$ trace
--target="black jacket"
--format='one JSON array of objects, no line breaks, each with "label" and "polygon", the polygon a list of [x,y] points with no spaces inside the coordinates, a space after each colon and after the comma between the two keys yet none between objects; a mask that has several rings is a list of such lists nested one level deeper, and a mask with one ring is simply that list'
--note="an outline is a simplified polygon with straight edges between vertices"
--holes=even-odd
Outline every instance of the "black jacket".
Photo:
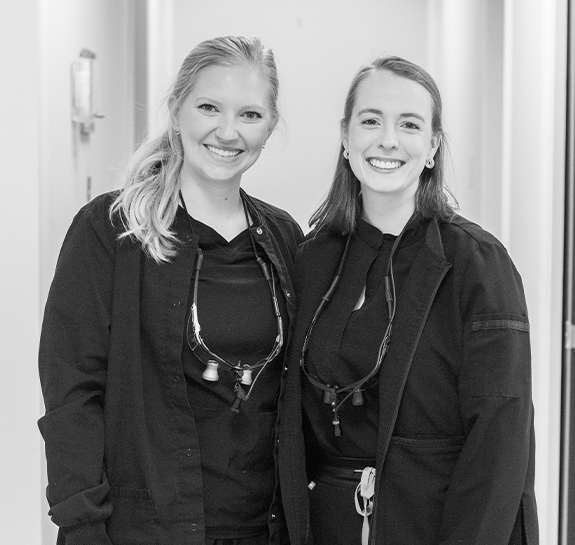
[{"label": "black jacket", "polygon": [[[181,241],[177,254],[170,263],[159,264],[144,254],[139,243],[126,239],[118,241],[119,226],[113,227],[108,215],[114,192],[96,198],[77,214],[64,241],[46,306],[41,338],[39,367],[47,412],[38,424],[45,440],[49,482],[47,492],[52,520],[60,527],[59,542],[68,545],[205,545],[200,453],[193,414],[189,407],[181,357],[187,301],[199,237],[191,234],[184,210],[179,210],[173,227]],[[264,250],[278,273],[290,317],[296,309],[291,281],[295,251],[303,236],[298,224],[286,213],[249,196],[246,201],[255,224],[250,228],[258,245]],[[279,541],[275,506],[270,509],[269,523],[273,542]]]},{"label": "black jacket", "polygon": [[[539,542],[534,487],[534,447],[529,326],[521,279],[506,251],[496,239],[476,225],[458,217],[451,223],[429,222],[410,271],[405,278],[394,321],[390,347],[380,372],[376,497],[371,521],[370,544],[403,545],[533,545]],[[320,233],[301,245],[296,262],[296,289],[299,305],[288,361],[288,376],[283,389],[280,420],[279,465],[284,508],[292,545],[311,543],[301,404],[300,354],[304,336],[321,297],[325,294],[342,254],[345,238],[334,234]]]}]

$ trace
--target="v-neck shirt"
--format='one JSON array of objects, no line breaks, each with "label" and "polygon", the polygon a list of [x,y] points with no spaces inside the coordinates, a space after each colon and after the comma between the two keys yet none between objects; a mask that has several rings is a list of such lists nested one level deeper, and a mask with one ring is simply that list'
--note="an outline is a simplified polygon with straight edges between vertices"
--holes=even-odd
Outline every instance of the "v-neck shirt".
[{"label": "v-neck shirt", "polygon": [[198,283],[197,307],[202,337],[205,343],[212,351],[236,364],[253,364],[266,356],[270,351],[277,335],[277,329],[270,289],[261,269],[256,261],[249,231],[245,230],[229,241],[224,238],[212,228],[193,219],[194,230],[201,236],[199,244],[204,256]]}]

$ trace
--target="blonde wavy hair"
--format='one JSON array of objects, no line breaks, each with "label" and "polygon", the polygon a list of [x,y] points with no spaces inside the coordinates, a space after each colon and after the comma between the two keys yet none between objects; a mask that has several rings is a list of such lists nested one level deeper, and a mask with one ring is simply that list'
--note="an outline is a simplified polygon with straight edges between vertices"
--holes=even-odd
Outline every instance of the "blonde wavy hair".
[{"label": "blonde wavy hair", "polygon": [[124,186],[112,204],[110,210],[110,218],[119,215],[125,230],[119,235],[119,239],[131,237],[139,241],[144,251],[158,263],[169,261],[176,253],[177,238],[172,228],[178,207],[179,175],[183,163],[184,155],[180,134],[176,131],[178,114],[183,103],[192,89],[199,73],[209,66],[234,66],[246,64],[259,68],[269,82],[269,100],[273,118],[279,120],[278,103],[279,84],[273,52],[265,47],[259,39],[233,36],[226,36],[207,40],[196,46],[184,60],[167,98],[167,126],[159,136],[146,140],[137,150],[128,165]]}]

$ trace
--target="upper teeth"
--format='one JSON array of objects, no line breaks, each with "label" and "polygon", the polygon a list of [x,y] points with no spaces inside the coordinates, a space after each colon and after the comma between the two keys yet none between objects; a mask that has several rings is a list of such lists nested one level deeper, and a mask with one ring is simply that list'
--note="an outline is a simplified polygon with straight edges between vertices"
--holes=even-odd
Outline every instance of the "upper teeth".
[{"label": "upper teeth", "polygon": [[224,150],[210,145],[206,145],[207,149],[212,152],[223,157],[232,157],[237,156],[240,152],[240,150]]},{"label": "upper teeth", "polygon": [[403,164],[399,161],[385,161],[372,158],[370,160],[369,158],[369,163],[373,166],[377,168],[384,169],[394,169],[398,168]]}]

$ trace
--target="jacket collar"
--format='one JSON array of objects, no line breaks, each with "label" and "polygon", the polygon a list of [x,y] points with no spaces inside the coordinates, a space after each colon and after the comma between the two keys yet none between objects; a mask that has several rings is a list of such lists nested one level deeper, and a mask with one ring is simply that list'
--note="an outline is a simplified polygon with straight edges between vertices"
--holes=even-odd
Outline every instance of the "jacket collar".
[{"label": "jacket collar", "polygon": [[251,218],[252,222],[251,227],[258,227],[262,225],[263,221],[261,212],[259,208],[253,198],[244,191],[243,188],[240,188],[240,195],[245,206]]},{"label": "jacket collar", "polygon": [[[429,221],[424,219],[419,216],[414,214],[406,224],[400,235],[401,239],[398,244],[399,249],[415,243],[425,235]],[[387,238],[393,240],[397,239],[398,235],[384,234],[377,228],[360,218],[357,223],[356,233],[358,237],[362,239],[365,243],[374,248],[379,249],[384,239]]]}]

